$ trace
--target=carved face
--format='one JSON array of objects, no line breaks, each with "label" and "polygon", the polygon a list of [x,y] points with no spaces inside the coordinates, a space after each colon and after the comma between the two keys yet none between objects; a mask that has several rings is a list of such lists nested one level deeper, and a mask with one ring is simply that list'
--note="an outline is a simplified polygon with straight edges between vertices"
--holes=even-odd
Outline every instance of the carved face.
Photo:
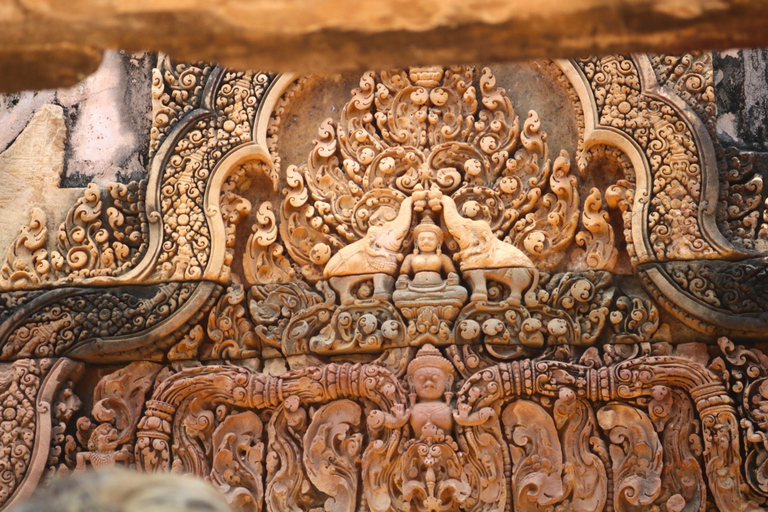
[{"label": "carved face", "polygon": [[422,367],[415,371],[412,378],[416,394],[419,398],[429,400],[436,400],[441,398],[444,394],[447,388],[448,380],[448,376],[440,369],[432,367]]},{"label": "carved face", "polygon": [[422,231],[417,238],[417,244],[420,251],[426,253],[432,253],[436,252],[438,244],[438,238],[436,234],[432,232],[428,231]]},{"label": "carved face", "polygon": [[92,451],[111,451],[117,449],[117,440],[118,434],[117,430],[113,428],[111,424],[107,423],[102,423],[94,429],[88,442],[88,449]]}]

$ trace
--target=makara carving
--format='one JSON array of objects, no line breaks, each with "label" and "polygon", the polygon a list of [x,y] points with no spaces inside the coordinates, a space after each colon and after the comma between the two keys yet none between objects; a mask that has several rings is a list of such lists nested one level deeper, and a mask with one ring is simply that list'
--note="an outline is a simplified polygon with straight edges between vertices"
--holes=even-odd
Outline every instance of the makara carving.
[{"label": "makara carving", "polygon": [[146,182],[85,189],[52,241],[43,209],[34,209],[0,269],[0,399],[0,506],[13,505],[54,475],[118,465],[142,471],[189,473],[209,481],[237,510],[421,511],[762,511],[768,502],[768,359],[759,349],[741,344],[767,333],[762,184],[744,157],[711,141],[714,111],[710,57],[696,54],[678,57],[621,56],[479,68],[460,66],[367,72],[360,77],[279,76],[159,59],[152,86],[151,170]]}]

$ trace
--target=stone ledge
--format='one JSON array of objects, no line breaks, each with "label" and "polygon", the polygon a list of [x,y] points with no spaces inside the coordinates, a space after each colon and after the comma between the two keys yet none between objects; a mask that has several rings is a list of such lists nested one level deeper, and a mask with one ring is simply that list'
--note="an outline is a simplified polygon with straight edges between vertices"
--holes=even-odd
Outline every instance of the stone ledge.
[{"label": "stone ledge", "polygon": [[566,3],[558,2],[429,0],[424,2],[389,0],[380,2],[295,0],[288,2],[249,1],[218,3],[195,1],[182,4],[165,0],[129,2],[86,0],[29,0],[0,10],[0,91],[72,85],[98,67],[100,49],[121,48],[130,51],[150,50],[167,52],[179,61],[215,61],[234,68],[279,71],[333,71],[435,63],[569,57],[593,53],[680,51],[768,45],[768,5],[758,0],[637,0],[620,2],[604,0],[574,0]]}]

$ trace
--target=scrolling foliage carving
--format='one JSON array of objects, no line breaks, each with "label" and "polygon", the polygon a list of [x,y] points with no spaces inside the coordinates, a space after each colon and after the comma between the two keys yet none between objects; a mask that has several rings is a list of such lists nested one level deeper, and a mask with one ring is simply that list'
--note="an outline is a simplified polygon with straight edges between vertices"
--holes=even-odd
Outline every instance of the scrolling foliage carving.
[{"label": "scrolling foliage carving", "polygon": [[[739,406],[731,398],[728,382],[746,383],[744,399],[759,402],[764,370],[749,369],[763,354],[747,351],[723,340],[723,356],[713,358],[709,369],[695,359],[657,348],[663,355],[643,355],[610,364],[608,355],[578,362],[524,359],[490,365],[457,384],[455,367],[435,346],[425,345],[414,355],[402,379],[376,364],[332,364],[295,370],[275,377],[229,366],[212,366],[183,370],[158,385],[139,425],[136,453],[137,465],[152,470],[174,469],[207,474],[217,483],[223,476],[208,463],[210,439],[239,439],[252,462],[249,472],[259,469],[266,478],[266,491],[252,486],[248,509],[305,510],[323,506],[335,510],[354,510],[361,505],[375,511],[544,510],[558,508],[585,510],[702,510],[708,502],[707,489],[719,510],[758,510],[763,501],[764,427],[758,407],[739,427]],[[250,413],[248,437],[228,419]],[[743,433],[748,456],[743,459],[739,448]],[[270,418],[266,432],[259,427],[265,416]]]},{"label": "scrolling foliage carving", "polygon": [[[111,200],[91,186],[72,210],[52,247],[42,213],[35,210],[0,269],[1,286],[15,291],[0,295],[2,342],[0,377],[3,431],[0,458],[0,506],[19,492],[26,474],[124,465],[142,471],[184,472],[210,481],[237,510],[421,512],[762,510],[768,498],[768,357],[722,338],[719,346],[672,345],[676,325],[643,290],[633,264],[716,256],[719,250],[705,232],[702,209],[703,158],[693,130],[669,101],[645,93],[633,59],[612,57],[579,61],[571,71],[586,75],[600,124],[633,139],[649,163],[643,178],[623,150],[586,139],[585,108],[573,87],[564,93],[579,119],[570,139],[542,104],[520,118],[513,107],[509,76],[465,65],[365,73],[335,118],[322,122],[304,163],[279,151],[296,142],[288,132],[314,78],[303,76],[281,90],[270,75],[160,60],[154,77],[152,149],[158,179],[156,211],[145,213],[143,184],[110,189]],[[759,284],[737,292],[739,267],[761,277],[764,269],[756,257],[719,272],[719,261],[674,261],[665,266],[672,280],[702,303],[749,315],[766,303]],[[116,358],[89,380],[74,372],[45,390],[49,416],[33,403],[51,363],[42,357],[80,357],[85,343],[100,351],[108,338],[125,344],[131,360]],[[115,278],[132,271],[154,283],[140,289],[31,291],[66,280]],[[638,207],[647,204],[647,227],[637,230]],[[549,62],[542,76],[570,81]],[[132,352],[131,344],[148,333],[157,338]],[[201,298],[195,294],[210,278],[218,285]],[[195,310],[177,324],[171,324],[178,310]],[[34,440],[50,423],[43,449]],[[688,101],[710,100],[706,87]],[[14,312],[28,302],[36,305],[23,315]]]},{"label": "scrolling foliage carving", "polygon": [[126,185],[117,183],[107,186],[107,198],[95,184],[89,184],[84,194],[69,211],[57,234],[56,249],[48,253],[47,249],[48,235],[45,213],[39,208],[34,208],[30,215],[30,225],[22,228],[17,239],[10,249],[0,270],[0,289],[25,289],[57,284],[76,278],[81,278],[118,275],[135,266],[147,249],[147,220],[144,204],[145,182],[131,182]]}]

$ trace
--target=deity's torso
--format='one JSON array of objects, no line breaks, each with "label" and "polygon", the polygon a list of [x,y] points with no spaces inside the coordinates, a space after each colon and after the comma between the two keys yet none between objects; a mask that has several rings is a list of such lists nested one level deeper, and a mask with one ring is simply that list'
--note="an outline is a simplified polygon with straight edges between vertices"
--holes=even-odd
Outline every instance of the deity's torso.
[{"label": "deity's torso", "polygon": [[453,419],[451,407],[447,403],[436,401],[432,402],[417,403],[413,406],[410,419],[411,425],[414,431],[414,436],[418,438],[426,425],[433,424],[447,435],[451,435],[453,428]]}]

